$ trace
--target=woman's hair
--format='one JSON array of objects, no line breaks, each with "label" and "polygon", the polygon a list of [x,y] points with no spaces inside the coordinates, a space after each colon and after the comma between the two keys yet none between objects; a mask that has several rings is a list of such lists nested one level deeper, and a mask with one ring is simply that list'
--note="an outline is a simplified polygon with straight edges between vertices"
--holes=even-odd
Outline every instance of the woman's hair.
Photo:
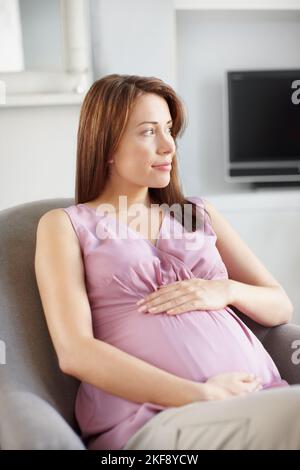
[{"label": "woman's hair", "polygon": [[[76,173],[75,204],[84,203],[96,198],[101,194],[108,179],[110,166],[108,162],[116,151],[121,140],[133,106],[137,98],[146,93],[155,93],[166,100],[173,121],[172,128],[172,135],[177,150],[176,138],[184,133],[187,124],[183,103],[173,89],[163,81],[155,77],[148,77],[132,75],[109,74],[94,82],[85,97],[81,109],[77,139],[77,152]],[[191,204],[183,195],[179,182],[177,158],[175,153],[173,158],[169,184],[162,188],[149,188],[149,195],[152,203],[165,204],[170,207],[174,204],[179,205],[184,215],[184,204]],[[197,206],[192,202],[192,221],[190,224],[192,231],[196,230],[196,214]]]}]

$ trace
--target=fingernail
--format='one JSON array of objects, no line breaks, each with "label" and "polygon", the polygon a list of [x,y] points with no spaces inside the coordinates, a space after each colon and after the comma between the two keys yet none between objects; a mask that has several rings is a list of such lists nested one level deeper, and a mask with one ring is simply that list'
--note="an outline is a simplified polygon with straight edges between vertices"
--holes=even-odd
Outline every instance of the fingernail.
[{"label": "fingernail", "polygon": [[138,312],[142,312],[147,310],[147,307],[145,306],[140,306],[142,307],[138,308]]}]

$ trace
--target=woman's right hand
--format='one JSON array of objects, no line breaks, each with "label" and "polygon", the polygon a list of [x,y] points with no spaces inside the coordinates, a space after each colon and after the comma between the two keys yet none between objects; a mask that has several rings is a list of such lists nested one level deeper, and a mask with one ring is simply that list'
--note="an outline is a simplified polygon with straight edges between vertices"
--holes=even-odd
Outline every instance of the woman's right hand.
[{"label": "woman's right hand", "polygon": [[205,385],[206,393],[206,400],[222,400],[234,396],[241,395],[245,395],[262,389],[261,381],[253,374],[246,372],[231,372],[229,373],[224,373],[213,376],[206,380]]}]

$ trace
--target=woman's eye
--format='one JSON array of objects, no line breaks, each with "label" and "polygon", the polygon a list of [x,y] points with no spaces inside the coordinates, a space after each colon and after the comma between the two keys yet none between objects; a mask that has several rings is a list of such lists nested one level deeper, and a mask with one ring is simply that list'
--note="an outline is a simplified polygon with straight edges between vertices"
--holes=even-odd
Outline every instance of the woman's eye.
[{"label": "woman's eye", "polygon": [[[155,130],[152,128],[147,130],[143,133],[146,134],[148,132]],[[170,132],[170,136],[172,133],[172,128],[170,127],[168,129]]]}]

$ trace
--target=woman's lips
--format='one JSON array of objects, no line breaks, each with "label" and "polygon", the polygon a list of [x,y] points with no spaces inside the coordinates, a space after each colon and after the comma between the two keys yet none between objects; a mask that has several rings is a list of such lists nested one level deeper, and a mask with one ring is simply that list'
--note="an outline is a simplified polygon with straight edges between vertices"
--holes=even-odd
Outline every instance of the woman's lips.
[{"label": "woman's lips", "polygon": [[152,167],[157,170],[164,171],[170,171],[171,169],[171,164],[164,164],[166,165],[152,166]]}]

